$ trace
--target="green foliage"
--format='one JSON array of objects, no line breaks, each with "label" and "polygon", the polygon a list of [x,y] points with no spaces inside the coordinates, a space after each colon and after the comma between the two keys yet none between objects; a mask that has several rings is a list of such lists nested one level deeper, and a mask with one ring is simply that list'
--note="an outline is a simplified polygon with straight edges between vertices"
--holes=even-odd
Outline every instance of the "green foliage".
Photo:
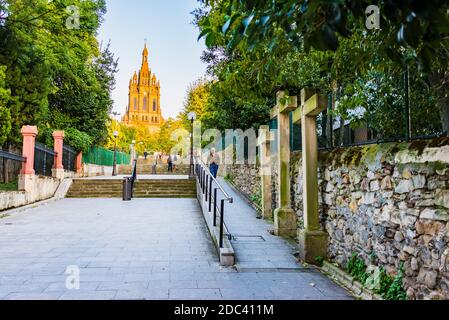
[{"label": "green foliage", "polygon": [[314,257],[316,258],[314,259],[317,265],[319,266],[323,266],[324,258],[321,256],[316,256],[318,257]]},{"label": "green foliage", "polygon": [[11,130],[11,117],[10,112],[8,108],[6,108],[7,103],[10,97],[10,90],[5,88],[5,73],[6,67],[0,65],[0,146],[5,142]]},{"label": "green foliage", "polygon": [[392,282],[387,291],[382,293],[383,297],[387,300],[407,300],[407,296],[405,291],[403,288],[403,282],[404,272],[403,265],[401,265],[399,269],[398,273]]},{"label": "green foliage", "polygon": [[352,276],[358,281],[364,284],[369,276],[370,275],[365,272],[367,268],[364,261],[358,257],[356,253],[353,253],[347,263],[346,268],[347,272]]},{"label": "green foliage", "polygon": [[80,131],[74,128],[68,128],[65,130],[65,134],[64,143],[70,146],[76,150],[77,151],[87,152],[91,146],[93,141],[91,137],[86,133]]},{"label": "green foliage", "polygon": [[5,107],[0,106],[0,146],[6,141],[9,134],[11,130],[11,118],[9,110]]},{"label": "green foliage", "polygon": [[0,183],[0,191],[17,191],[18,189],[18,181],[16,180],[8,183]]},{"label": "green foliage", "polygon": [[[381,0],[382,31],[366,30],[365,17],[356,14],[362,7],[358,4],[345,5],[346,1],[317,1],[310,6],[304,1],[245,2],[233,0],[203,1],[206,5],[194,11],[194,22],[199,27],[200,35],[205,37],[208,48],[201,58],[208,66],[208,72],[216,81],[212,82],[208,105],[204,119],[208,127],[224,128],[257,127],[268,122],[270,109],[275,103],[274,98],[277,90],[286,90],[292,95],[299,95],[301,88],[310,87],[325,93],[332,93],[336,101],[333,116],[348,120],[353,128],[369,126],[374,134],[373,138],[395,138],[405,136],[404,93],[403,72],[406,64],[410,70],[410,98],[412,110],[412,128],[416,135],[449,133],[449,100],[446,95],[449,76],[447,49],[449,45],[448,39],[439,35],[429,48],[428,39],[420,32],[426,29],[433,32],[447,23],[447,17],[441,16],[448,4],[441,1],[434,2],[432,13],[427,14],[428,8],[416,9],[416,17],[411,16],[410,7],[401,12],[403,4],[394,1],[389,4],[388,15],[382,8],[387,5]],[[334,29],[335,25],[327,26],[330,17],[339,17],[344,29]],[[423,22],[422,29],[410,34],[410,23],[414,24],[418,21]],[[409,42],[412,34],[419,39],[420,46],[412,46]],[[330,50],[327,42],[330,38],[339,44]],[[398,30],[409,40],[397,42]],[[317,21],[321,23],[308,25],[306,21]],[[341,15],[329,15],[334,10]],[[367,8],[369,1],[361,1]],[[389,9],[398,14],[391,16]],[[430,16],[439,17],[434,22]]]},{"label": "green foliage", "polygon": [[378,279],[376,279],[378,282],[379,283],[378,288],[376,291],[377,293],[382,295],[385,299],[384,295],[387,293],[393,282],[393,279],[388,275],[383,267],[380,267],[379,270],[379,275]]},{"label": "green foliage", "polygon": [[[257,50],[267,42],[269,52],[275,52],[286,39],[296,47],[304,47],[307,52],[312,48],[322,51],[336,51],[341,43],[341,37],[349,38],[352,34],[352,26],[354,22],[364,25],[366,20],[365,9],[374,3],[369,0],[352,1],[348,0],[316,1],[312,2],[304,0],[300,1],[293,0],[283,1],[248,1],[230,0],[226,1],[202,0],[207,5],[221,13],[221,22],[219,26],[214,25],[218,20],[208,17],[204,18],[202,22],[204,27],[199,37],[206,37],[206,46],[224,45],[228,50],[237,50],[243,46],[247,46],[249,50]],[[397,0],[388,0],[375,3],[379,6],[381,29],[376,31],[370,30],[379,34],[383,39],[378,48],[383,54],[398,63],[402,62],[405,57],[403,48],[407,48],[412,50],[415,57],[425,66],[429,66],[432,62],[432,56],[447,44],[443,39],[442,34],[449,32],[448,4],[445,0],[433,1],[425,6],[412,5],[408,2]]]},{"label": "green foliage", "polygon": [[[95,37],[106,8],[104,0],[55,0],[51,1],[39,0],[3,0],[0,9],[0,64],[7,67],[5,75],[5,86],[11,93],[6,105],[11,115],[11,131],[7,137],[8,142],[20,142],[20,128],[25,124],[37,125],[40,129],[45,127],[60,130],[71,128],[87,133],[96,142],[100,142],[105,135],[108,116],[111,106],[110,92],[114,85],[114,76],[117,64],[107,45],[102,51]],[[72,4],[79,9],[80,19],[79,28],[69,28],[66,24],[72,17],[66,8]]]},{"label": "green foliage", "polygon": [[263,206],[262,205],[262,191],[260,185],[258,185],[254,193],[250,196],[250,200],[259,207]]},{"label": "green foliage", "polygon": [[224,175],[224,180],[227,181],[231,183],[233,183],[234,179],[234,176],[232,174],[228,173],[226,173],[225,177]]},{"label": "green foliage", "polygon": [[366,287],[373,290],[387,300],[407,300],[407,295],[403,288],[403,282],[404,272],[403,265],[399,266],[398,274],[393,278],[386,273],[384,267],[374,267],[373,265],[367,268],[364,261],[358,257],[356,253],[353,253],[347,263],[346,268],[347,272]]}]

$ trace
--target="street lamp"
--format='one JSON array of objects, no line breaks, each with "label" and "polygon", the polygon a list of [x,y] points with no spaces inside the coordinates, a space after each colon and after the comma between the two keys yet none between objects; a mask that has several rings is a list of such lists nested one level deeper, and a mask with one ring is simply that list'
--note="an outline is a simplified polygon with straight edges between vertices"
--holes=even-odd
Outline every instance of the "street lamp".
[{"label": "street lamp", "polygon": [[193,126],[194,122],[196,119],[196,113],[192,111],[188,115],[188,120],[192,121],[191,122],[191,128],[190,143],[191,147],[190,154],[190,176],[191,178],[194,176],[194,172],[193,153]]},{"label": "street lamp", "polygon": [[114,131],[113,134],[114,138],[115,136],[114,145],[114,152],[113,167],[113,171],[112,175],[115,176],[117,176],[117,138],[119,134],[118,131]]},{"label": "street lamp", "polygon": [[131,145],[130,151],[131,155],[131,164],[133,164],[133,163],[136,158],[136,153],[135,148],[136,140],[132,140]]}]

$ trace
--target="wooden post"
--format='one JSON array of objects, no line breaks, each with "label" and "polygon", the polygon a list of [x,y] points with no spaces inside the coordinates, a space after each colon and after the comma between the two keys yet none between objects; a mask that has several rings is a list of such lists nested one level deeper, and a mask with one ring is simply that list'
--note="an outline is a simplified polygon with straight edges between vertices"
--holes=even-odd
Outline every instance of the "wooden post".
[{"label": "wooden post", "polygon": [[291,207],[290,184],[290,118],[289,113],[297,108],[297,97],[287,97],[283,91],[277,92],[277,103],[272,112],[272,117],[277,117],[278,123],[278,128],[277,132],[278,136],[278,153],[277,157],[278,165],[278,182],[279,206],[274,213],[274,230],[275,234],[280,236],[295,237],[297,230],[297,215]]}]

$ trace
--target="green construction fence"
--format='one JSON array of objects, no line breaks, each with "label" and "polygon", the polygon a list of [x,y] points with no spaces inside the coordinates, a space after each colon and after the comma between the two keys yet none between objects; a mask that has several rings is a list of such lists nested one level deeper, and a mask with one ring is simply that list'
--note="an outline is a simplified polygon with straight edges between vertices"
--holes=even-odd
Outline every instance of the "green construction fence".
[{"label": "green construction fence", "polygon": [[[89,151],[83,154],[83,161],[84,163],[100,165],[108,166],[112,166],[114,157],[114,151],[109,150],[99,147],[95,146],[91,147]],[[130,155],[126,153],[120,152],[117,151],[117,164],[130,164]]]}]

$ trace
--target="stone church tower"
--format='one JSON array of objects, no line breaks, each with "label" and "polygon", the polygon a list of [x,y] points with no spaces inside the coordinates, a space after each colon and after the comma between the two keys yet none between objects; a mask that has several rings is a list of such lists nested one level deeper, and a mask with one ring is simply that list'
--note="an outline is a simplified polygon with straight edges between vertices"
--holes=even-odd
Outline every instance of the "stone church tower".
[{"label": "stone church tower", "polygon": [[152,74],[148,64],[148,51],[146,43],[142,55],[142,63],[138,74],[135,72],[129,83],[129,100],[126,112],[122,119],[123,123],[131,125],[139,124],[143,124],[147,125],[150,131],[155,132],[159,131],[163,121],[160,104],[160,83],[154,74]]}]

